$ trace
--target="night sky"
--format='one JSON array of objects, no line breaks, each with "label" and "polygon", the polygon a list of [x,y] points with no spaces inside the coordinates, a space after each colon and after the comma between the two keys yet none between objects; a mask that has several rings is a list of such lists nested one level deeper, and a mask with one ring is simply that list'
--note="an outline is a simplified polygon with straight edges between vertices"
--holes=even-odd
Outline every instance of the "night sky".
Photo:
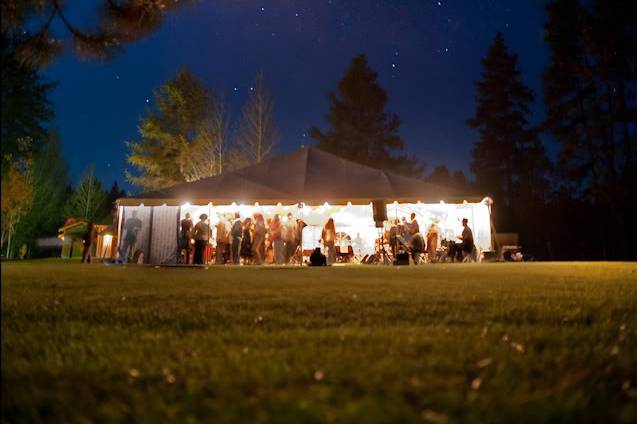
[{"label": "night sky", "polygon": [[[211,0],[180,9],[170,15],[160,30],[147,39],[128,46],[124,53],[104,63],[86,63],[67,54],[46,69],[45,77],[59,82],[52,96],[56,111],[55,126],[59,129],[74,182],[89,163],[93,163],[101,180],[108,186],[115,180],[134,193],[135,189],[125,182],[126,155],[125,140],[138,140],[137,125],[152,98],[152,92],[182,67],[188,67],[215,92],[224,94],[235,118],[239,118],[257,69],[262,69],[267,82],[276,98],[276,118],[282,136],[277,151],[287,151],[313,142],[305,133],[312,124],[323,124],[328,107],[327,93],[335,88],[351,58],[361,52],[367,55],[390,99],[389,109],[402,117],[400,133],[409,152],[428,162],[427,171],[440,164],[446,164],[452,169],[468,170],[471,146],[478,134],[464,124],[474,111],[474,82],[480,76],[480,61],[497,31],[503,32],[508,46],[518,54],[525,81],[537,94],[534,120],[541,118],[541,72],[547,61],[547,50],[542,41],[543,2],[538,0],[356,1],[332,0],[279,1]],[[87,10],[75,11],[75,17],[85,22],[90,15]]]}]

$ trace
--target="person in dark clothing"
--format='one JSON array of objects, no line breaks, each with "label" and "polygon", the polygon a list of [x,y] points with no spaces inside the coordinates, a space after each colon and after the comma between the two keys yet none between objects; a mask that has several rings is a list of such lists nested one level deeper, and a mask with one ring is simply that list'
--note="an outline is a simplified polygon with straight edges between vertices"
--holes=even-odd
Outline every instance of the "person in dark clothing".
[{"label": "person in dark clothing", "polygon": [[240,218],[240,214],[237,212],[235,215],[235,219],[233,224],[231,228],[232,248],[232,258],[233,264],[238,265],[240,264],[240,250],[242,234],[242,223]]},{"label": "person in dark clothing", "polygon": [[327,264],[327,259],[325,255],[321,253],[321,250],[318,246],[310,256],[310,266],[326,266]]},{"label": "person in dark clothing", "polygon": [[120,258],[125,262],[123,263],[128,263],[129,258],[133,256],[133,250],[137,241],[138,235],[141,231],[142,226],[142,222],[137,216],[137,211],[133,210],[130,218],[127,219],[124,224],[124,237],[122,243],[122,247],[120,251]]},{"label": "person in dark clothing", "polygon": [[473,235],[472,231],[468,225],[468,219],[464,218],[462,221],[463,228],[462,235],[457,238],[462,240],[459,247],[462,252],[466,255],[472,254],[474,247],[474,242]]},{"label": "person in dark clothing", "polygon": [[209,241],[211,234],[210,227],[206,221],[208,217],[205,213],[200,216],[200,221],[195,225],[194,230],[195,248],[193,260],[194,264],[204,264],[204,251]]},{"label": "person in dark clothing", "polygon": [[93,239],[93,230],[94,226],[92,222],[87,222],[87,229],[83,237],[83,251],[81,263],[91,263],[91,247]]},{"label": "person in dark clothing", "polygon": [[418,232],[412,235],[410,242],[410,249],[411,255],[415,265],[420,262],[420,256],[425,250],[425,242],[423,236]]},{"label": "person in dark clothing", "polygon": [[190,213],[186,213],[184,219],[180,223],[180,235],[179,239],[180,249],[180,255],[185,249],[185,258],[182,263],[189,264],[190,262],[190,241],[192,237],[193,224]]},{"label": "person in dark clothing", "polygon": [[243,234],[241,242],[241,258],[243,258],[243,264],[246,265],[250,263],[252,259],[253,255],[252,244],[252,221],[249,217],[244,220],[243,227]]}]

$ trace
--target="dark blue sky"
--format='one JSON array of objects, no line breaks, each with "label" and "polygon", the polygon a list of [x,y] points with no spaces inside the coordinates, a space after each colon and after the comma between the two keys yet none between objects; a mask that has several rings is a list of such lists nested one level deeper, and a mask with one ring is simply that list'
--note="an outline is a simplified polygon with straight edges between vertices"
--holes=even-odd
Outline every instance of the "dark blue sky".
[{"label": "dark blue sky", "polygon": [[[365,53],[390,97],[389,109],[402,117],[401,133],[408,151],[427,161],[429,171],[438,163],[467,171],[471,147],[478,135],[464,124],[474,111],[474,82],[480,75],[480,61],[497,31],[503,32],[509,48],[518,54],[525,81],[536,91],[535,120],[541,117],[541,72],[547,61],[547,51],[541,36],[544,17],[543,0],[362,1],[324,0],[293,1],[205,0],[170,15],[160,30],[147,39],[129,46],[124,53],[105,63],[86,63],[67,54],[45,70],[46,77],[59,82],[52,96],[56,109],[55,124],[60,131],[73,179],[77,179],[88,163],[95,164],[98,175],[108,187],[114,179],[124,184],[126,141],[138,139],[137,126],[155,89],[186,65],[214,91],[224,95],[237,119],[256,71],[261,68],[276,99],[276,118],[282,135],[278,150],[285,151],[312,142],[306,135],[307,128],[313,124],[324,124],[323,118],[328,108],[327,93],[334,89],[350,59],[356,54]],[[76,15],[86,21],[85,10]]]}]

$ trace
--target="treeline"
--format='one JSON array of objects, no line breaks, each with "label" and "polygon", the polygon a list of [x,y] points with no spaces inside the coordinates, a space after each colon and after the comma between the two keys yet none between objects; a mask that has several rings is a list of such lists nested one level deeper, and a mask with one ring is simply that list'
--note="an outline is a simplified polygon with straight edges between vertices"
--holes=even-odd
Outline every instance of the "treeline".
[{"label": "treeline", "polygon": [[[476,85],[476,112],[466,123],[479,134],[473,146],[471,168],[476,179],[468,181],[461,171],[450,172],[443,164],[425,175],[425,164],[404,151],[404,143],[399,134],[400,118],[386,109],[389,99],[363,54],[353,58],[334,91],[330,93],[325,127],[313,126],[307,130],[318,147],[360,163],[426,179],[464,193],[489,195],[495,200],[493,215],[497,232],[519,232],[522,246],[540,259],[637,259],[636,237],[637,193],[636,155],[637,123],[637,3],[617,0],[552,0],[546,4],[547,18],[544,34],[550,52],[549,63],[543,74],[543,95],[541,99],[525,84],[519,68],[517,55],[510,51],[503,36],[498,33],[482,61],[482,75]],[[140,139],[128,142],[129,182],[143,190],[152,190],[184,182],[193,181],[264,160],[272,154],[279,138],[275,120],[273,96],[266,86],[262,74],[258,73],[240,117],[233,121],[221,95],[212,92],[185,68],[156,91],[153,103],[140,123]],[[24,55],[25,39],[7,40],[3,28],[2,143],[2,245],[5,252],[25,240],[33,245],[36,235],[50,235],[68,214],[95,219],[101,214],[107,215],[116,187],[107,195],[89,170],[76,190],[71,190],[56,135],[47,127],[53,113],[47,97],[52,85],[42,81],[37,71],[16,58]],[[545,116],[540,124],[531,122],[530,111],[536,101],[543,101]],[[550,159],[545,150],[546,143],[553,143],[558,157]],[[87,194],[98,206],[88,207],[81,197]],[[30,49],[38,49],[29,39]]]},{"label": "treeline", "polygon": [[[477,111],[468,124],[479,131],[479,139],[474,145],[471,168],[476,177],[475,186],[495,199],[494,214],[497,230],[520,232],[522,243],[540,257],[560,259],[637,259],[637,249],[634,244],[637,228],[635,224],[637,188],[636,160],[637,117],[637,2],[606,0],[583,2],[576,0],[553,0],[546,5],[545,39],[550,51],[549,63],[543,74],[544,120],[537,126],[529,125],[529,113],[536,95],[523,83],[517,64],[517,56],[508,50],[501,34],[497,35],[482,63],[482,75],[476,86]],[[540,135],[556,145],[558,153],[554,162],[549,160],[539,139]]]},{"label": "treeline", "polygon": [[73,189],[68,177],[68,166],[62,155],[60,140],[55,130],[50,127],[50,122],[53,117],[53,108],[48,99],[50,92],[54,85],[44,81],[38,71],[18,60],[16,54],[16,40],[3,33],[2,38],[2,153],[1,249],[4,258],[40,256],[49,252],[37,241],[47,238],[56,237],[58,229],[68,217],[111,223],[111,203],[117,198],[125,195],[115,182],[109,191],[104,190],[95,176],[93,168],[89,167],[78,186]]}]

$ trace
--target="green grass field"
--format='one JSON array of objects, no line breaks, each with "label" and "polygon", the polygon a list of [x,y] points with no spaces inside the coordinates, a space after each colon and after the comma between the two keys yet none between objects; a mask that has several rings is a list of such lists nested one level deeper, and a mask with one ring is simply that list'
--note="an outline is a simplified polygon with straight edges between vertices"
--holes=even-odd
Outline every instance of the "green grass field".
[{"label": "green grass field", "polygon": [[637,263],[457,264],[414,267],[252,268],[211,267],[207,270],[141,267],[123,267],[45,261],[2,264],[2,413],[4,423],[43,422],[174,422],[379,423],[396,422],[464,423],[551,422],[637,422]]}]

